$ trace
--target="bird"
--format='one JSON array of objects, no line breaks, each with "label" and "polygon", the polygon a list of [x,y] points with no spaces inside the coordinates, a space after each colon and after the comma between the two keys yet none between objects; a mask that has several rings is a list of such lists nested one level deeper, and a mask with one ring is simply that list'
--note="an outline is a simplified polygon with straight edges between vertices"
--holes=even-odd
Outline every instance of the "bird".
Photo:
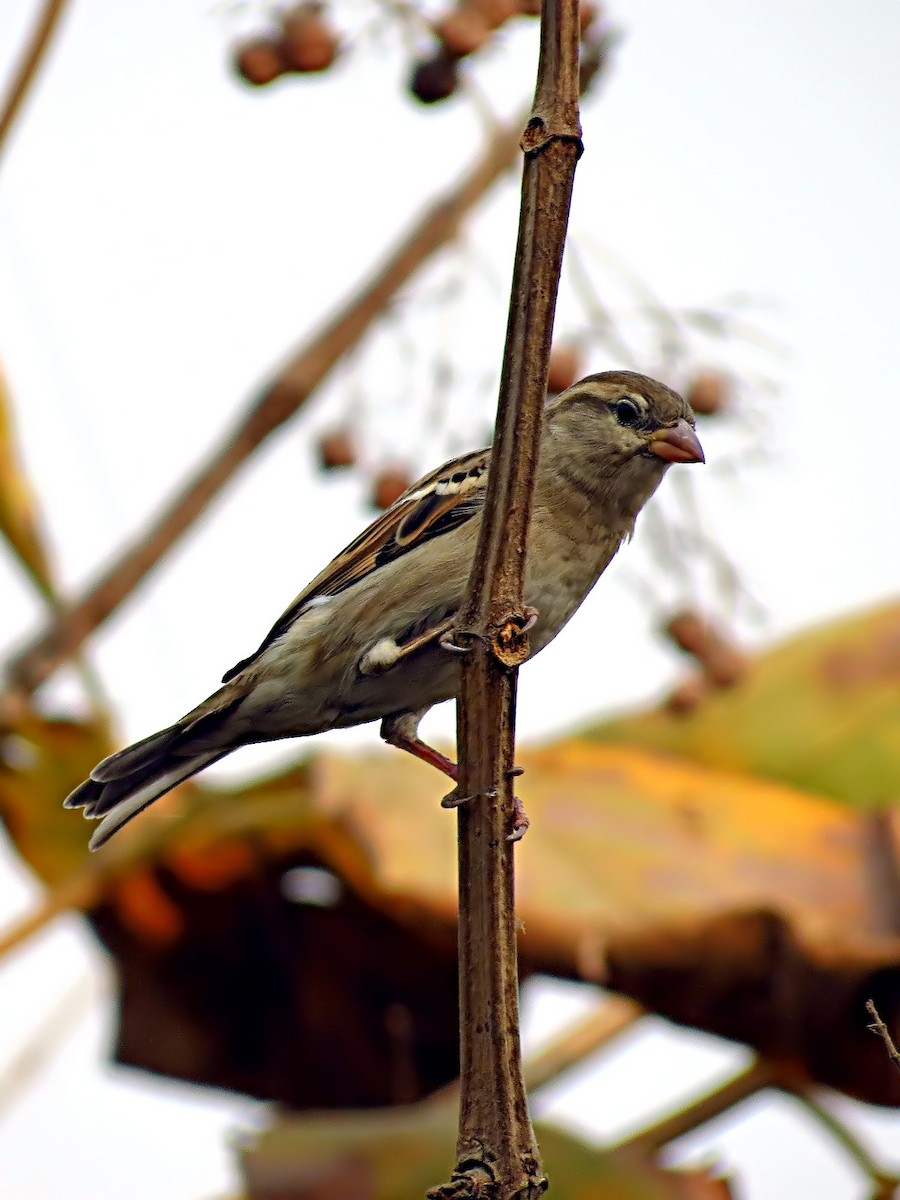
[{"label": "bird", "polygon": [[[227,671],[218,690],[175,723],[103,759],[63,803],[100,822],[88,843],[93,851],[166,792],[243,745],[295,737],[381,720],[381,738],[456,779],[456,764],[418,737],[419,721],[432,706],[458,695],[461,659],[446,648],[464,602],[484,506],[491,448],[459,455],[416,482],[325,567],[282,614],[256,650]],[[529,642],[531,657],[548,645],[573,615],[624,542],[632,537],[637,517],[672,464],[705,462],[690,405],[669,386],[631,370],[590,374],[550,400],[544,408],[525,566],[524,603],[535,612]]]}]

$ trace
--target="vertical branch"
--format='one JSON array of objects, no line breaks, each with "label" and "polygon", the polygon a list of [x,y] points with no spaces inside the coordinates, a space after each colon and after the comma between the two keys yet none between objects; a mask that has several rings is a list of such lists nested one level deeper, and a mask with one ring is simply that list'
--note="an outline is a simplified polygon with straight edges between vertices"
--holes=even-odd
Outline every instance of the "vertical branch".
[{"label": "vertical branch", "polygon": [[464,1200],[467,1196],[532,1199],[547,1189],[528,1112],[520,1056],[513,847],[508,839],[513,811],[514,728],[517,666],[528,657],[527,617],[523,597],[526,543],[541,430],[552,329],[575,168],[581,149],[578,97],[578,17],[576,0],[544,0],[535,104],[521,143],[525,152],[519,229],[493,451],[483,520],[458,639],[471,647],[463,665],[458,717],[460,794],[474,798],[459,809],[459,919],[461,1090],[457,1162],[451,1182],[432,1190],[431,1200]]}]

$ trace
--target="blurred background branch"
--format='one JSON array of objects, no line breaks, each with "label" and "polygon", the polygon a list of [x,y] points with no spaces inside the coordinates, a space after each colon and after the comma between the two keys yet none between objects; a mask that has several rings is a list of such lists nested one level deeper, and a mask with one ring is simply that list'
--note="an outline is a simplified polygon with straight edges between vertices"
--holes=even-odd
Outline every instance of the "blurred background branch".
[{"label": "blurred background branch", "polygon": [[2,162],[7,140],[19,113],[38,75],[44,58],[51,44],[54,33],[65,10],[67,0],[44,0],[29,41],[11,78],[5,98],[0,104],[0,162]]}]

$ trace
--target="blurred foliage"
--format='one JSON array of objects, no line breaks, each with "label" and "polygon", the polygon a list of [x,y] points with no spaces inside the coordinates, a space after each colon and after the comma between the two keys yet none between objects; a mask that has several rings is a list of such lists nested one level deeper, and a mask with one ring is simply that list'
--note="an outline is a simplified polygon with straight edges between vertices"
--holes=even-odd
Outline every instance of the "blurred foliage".
[{"label": "blurred foliage", "polygon": [[[747,1042],[809,1078],[877,1103],[900,1102],[900,1080],[865,1027],[863,1000],[872,994],[889,1024],[900,1012],[896,827],[892,818],[835,804],[851,758],[887,744],[893,711],[887,691],[896,618],[893,608],[797,639],[755,663],[745,685],[706,700],[695,718],[650,714],[601,729],[666,731],[669,741],[635,747],[572,739],[519,755],[525,771],[518,788],[534,826],[516,852],[522,969],[605,984],[673,1019]],[[262,782],[227,789],[185,784],[131,826],[103,854],[87,857],[85,824],[58,801],[110,746],[100,724],[52,721],[25,714],[2,742],[0,812],[21,854],[50,885],[64,890],[73,873],[95,872],[103,886],[85,893],[95,927],[117,960],[122,986],[119,1058],[177,1077],[229,1087],[303,1108],[382,1105],[421,1098],[455,1077],[455,821],[438,805],[445,783],[428,767],[389,751],[354,756],[322,754]],[[811,736],[803,701],[817,686],[827,693],[849,687],[855,707],[883,716],[881,724],[844,723],[843,756],[816,755],[819,795],[751,775],[751,752],[769,722]],[[688,731],[686,755],[705,745],[717,768],[675,757],[680,730]],[[733,729],[718,710],[744,703],[744,690],[757,698]],[[794,702],[772,715],[772,693],[793,686]]]},{"label": "blurred foliage", "polygon": [[691,714],[676,714],[655,709],[589,726],[581,736],[600,742],[632,745],[751,776],[771,779],[859,807],[872,807],[892,803],[900,794],[900,605],[892,604],[827,625],[788,640],[756,658],[748,678],[737,688],[710,694]]},{"label": "blurred foliage", "polygon": [[[281,1119],[240,1151],[248,1191],[248,1200],[271,1200],[288,1196],[311,1200],[404,1200],[421,1195],[446,1173],[446,1161],[451,1160],[456,1136],[455,1104],[431,1104],[376,1114],[361,1112],[336,1116]],[[630,1162],[588,1146],[553,1125],[537,1121],[536,1130],[552,1191],[569,1200],[727,1200],[731,1194],[727,1184],[701,1171],[683,1172],[661,1171],[647,1163]]]},{"label": "blurred foliage", "polygon": [[61,802],[89,773],[99,760],[112,752],[113,742],[109,727],[104,720],[82,721],[51,719],[17,706],[6,718],[5,728],[0,729],[0,815],[19,853],[44,882],[53,885],[61,882],[86,862],[89,856],[82,823],[73,820],[73,813],[62,808]]}]

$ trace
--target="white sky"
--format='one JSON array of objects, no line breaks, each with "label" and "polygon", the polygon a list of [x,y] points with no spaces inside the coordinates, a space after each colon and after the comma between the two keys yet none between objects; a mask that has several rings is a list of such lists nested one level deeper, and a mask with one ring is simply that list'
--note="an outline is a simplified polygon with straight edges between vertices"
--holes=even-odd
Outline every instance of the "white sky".
[{"label": "white sky", "polygon": [[[75,588],[137,529],[242,407],[254,385],[360,281],[413,214],[477,155],[481,128],[468,102],[415,110],[401,92],[406,69],[393,43],[349,56],[329,75],[252,94],[234,84],[225,66],[227,41],[249,10],[179,0],[77,0],[0,166],[0,357],[18,402],[22,436],[65,584]],[[893,0],[867,4],[636,0],[615,13],[626,33],[611,76],[584,114],[586,154],[578,169],[572,233],[608,246],[671,305],[700,305],[737,291],[774,302],[763,322],[792,352],[772,369],[784,386],[770,412],[772,463],[747,469],[737,489],[704,479],[700,493],[709,525],[769,612],[762,639],[897,591],[897,454],[899,371],[896,319],[900,197],[900,6]],[[422,368],[403,366],[386,336],[254,461],[203,523],[96,640],[94,654],[130,737],[144,734],[195,703],[260,636],[303,583],[367,520],[360,477],[322,484],[311,469],[310,433],[332,422],[356,386],[370,402],[370,444],[428,467],[437,449],[402,406],[423,417]],[[247,1118],[249,1106],[101,1066],[109,1019],[105,986],[64,1052],[0,1124],[0,1175],[14,1200],[204,1197],[228,1186],[231,1165],[224,1134]],[[677,673],[672,657],[647,633],[652,617],[626,584],[629,563],[621,561],[550,651],[526,670],[521,683],[521,732],[546,735],[585,715],[649,697]],[[741,1062],[740,1051],[654,1024],[555,1102],[598,1136],[638,1124],[646,1091],[675,1102]],[[802,1187],[824,1200],[862,1198],[866,1186],[778,1099],[690,1139],[690,1151],[738,1164],[749,1200],[788,1200]],[[415,337],[439,338],[465,381],[496,368],[505,315],[502,299],[490,316],[483,265],[504,296],[511,264],[516,187],[499,189],[443,272],[472,282],[478,307],[416,326]],[[100,955],[72,919],[0,970],[0,1065],[80,976],[103,977]],[[476,73],[482,87],[508,112],[528,98],[537,30],[530,25],[505,39]],[[0,562],[3,641],[10,646],[38,620],[38,606],[10,563]],[[537,1037],[585,1002],[586,990],[555,985],[531,998],[528,1024]],[[35,4],[9,0],[0,8],[0,68],[8,68]],[[9,918],[26,907],[35,889],[10,857],[0,869],[0,910]],[[615,631],[597,669],[585,676],[578,638],[597,626]],[[882,1147],[897,1146],[900,1122],[853,1110]],[[464,440],[477,440],[488,394],[466,408]],[[581,320],[570,296],[563,295],[560,330]],[[450,709],[432,717],[432,733],[453,729]],[[711,431],[708,451],[741,444]],[[372,733],[334,735],[344,748]],[[245,770],[263,757],[248,753],[232,769]],[[350,25],[363,10],[336,6]],[[616,365],[599,354],[589,368]]]}]

